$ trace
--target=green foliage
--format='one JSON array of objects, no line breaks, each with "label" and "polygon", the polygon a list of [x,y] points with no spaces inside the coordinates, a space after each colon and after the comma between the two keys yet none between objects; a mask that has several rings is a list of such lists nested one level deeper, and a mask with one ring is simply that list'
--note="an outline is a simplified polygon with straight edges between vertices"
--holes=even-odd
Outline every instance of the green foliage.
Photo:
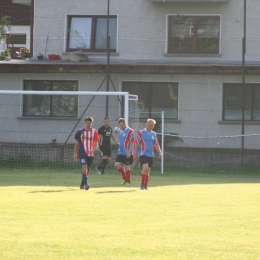
[{"label": "green foliage", "polygon": [[0,57],[6,57],[11,56],[11,50],[8,48],[7,50],[0,52]]},{"label": "green foliage", "polygon": [[10,18],[12,17],[8,16],[4,16],[0,18],[0,40],[7,37],[6,36],[7,29],[10,30],[11,28],[11,23]]}]

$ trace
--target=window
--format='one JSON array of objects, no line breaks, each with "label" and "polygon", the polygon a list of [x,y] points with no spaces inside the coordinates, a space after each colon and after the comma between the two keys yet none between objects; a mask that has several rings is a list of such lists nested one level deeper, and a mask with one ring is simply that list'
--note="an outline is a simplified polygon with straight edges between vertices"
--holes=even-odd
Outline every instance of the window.
[{"label": "window", "polygon": [[[107,16],[68,16],[68,25],[67,46],[67,50],[70,51],[80,49],[87,51],[94,52],[103,52],[107,51]],[[109,16],[109,25],[110,47],[110,51],[115,53],[117,42],[117,16]]]},{"label": "window", "polygon": [[173,16],[169,16],[168,25],[169,30],[168,35],[168,53],[180,53],[203,54],[212,53],[217,54],[219,53],[220,35],[220,16],[191,16],[175,15]]},{"label": "window", "polygon": [[140,114],[140,118],[155,117],[159,115],[152,112],[160,112],[164,110],[165,118],[176,119],[178,118],[178,83],[168,83],[152,82],[154,83],[146,82],[123,82],[122,90],[130,93],[131,94],[138,95],[138,106],[142,112],[146,112]]},{"label": "window", "polygon": [[[242,84],[223,84],[223,95],[224,99],[223,106],[224,104],[223,113],[223,120],[242,120],[242,111],[243,97],[243,93]],[[245,84],[245,102],[244,115],[244,119],[249,121],[260,120],[260,84]]]},{"label": "window", "polygon": [[26,34],[13,34],[9,35],[11,36],[11,43],[14,44],[21,44],[25,45],[26,43]]},{"label": "window", "polygon": [[[78,113],[78,96],[72,95],[23,95],[23,116],[39,116],[58,117],[77,117]],[[24,80],[24,90],[31,91],[78,91],[78,81],[40,81]]]}]

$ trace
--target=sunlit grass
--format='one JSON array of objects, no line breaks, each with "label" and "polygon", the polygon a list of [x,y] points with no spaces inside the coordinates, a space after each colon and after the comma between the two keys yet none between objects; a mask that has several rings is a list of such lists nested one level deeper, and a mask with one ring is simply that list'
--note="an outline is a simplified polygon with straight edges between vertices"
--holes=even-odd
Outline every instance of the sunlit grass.
[{"label": "sunlit grass", "polygon": [[91,187],[89,191],[79,190],[81,177],[79,173],[66,171],[60,172],[45,170],[9,170],[0,171],[0,215],[1,219],[0,230],[0,259],[158,259],[260,259],[259,239],[260,227],[260,176],[254,172],[251,174],[233,171],[193,172],[186,171],[167,172],[163,175],[153,172],[150,181],[150,189],[144,192],[139,189],[139,175],[137,170],[133,173],[131,186],[120,186],[120,176],[112,170],[103,176],[92,171],[89,177]]}]

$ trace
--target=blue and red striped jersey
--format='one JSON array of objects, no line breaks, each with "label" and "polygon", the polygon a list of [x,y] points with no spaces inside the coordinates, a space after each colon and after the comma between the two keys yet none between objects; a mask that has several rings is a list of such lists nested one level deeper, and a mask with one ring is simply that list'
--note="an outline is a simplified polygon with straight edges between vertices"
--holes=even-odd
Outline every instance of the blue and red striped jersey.
[{"label": "blue and red striped jersey", "polygon": [[128,149],[129,151],[130,143],[132,142],[136,143],[136,139],[134,134],[134,130],[132,128],[128,127],[126,127],[125,130],[120,129],[119,140],[119,148],[117,154],[120,155],[127,155]]},{"label": "blue and red striped jersey", "polygon": [[154,131],[148,132],[147,133],[146,129],[144,129],[137,132],[137,141],[139,146],[138,149],[138,156],[140,156],[144,155],[150,157],[154,157],[154,144],[155,146],[158,142],[157,136],[155,132]]},{"label": "blue and red striped jersey", "polygon": [[84,153],[88,156],[94,156],[94,153],[89,152],[89,150],[93,149],[94,143],[95,142],[99,142],[99,136],[97,130],[93,128],[88,129],[90,130],[84,130],[86,129],[82,128],[78,130],[75,135],[75,139],[79,142],[79,154],[84,154]]}]

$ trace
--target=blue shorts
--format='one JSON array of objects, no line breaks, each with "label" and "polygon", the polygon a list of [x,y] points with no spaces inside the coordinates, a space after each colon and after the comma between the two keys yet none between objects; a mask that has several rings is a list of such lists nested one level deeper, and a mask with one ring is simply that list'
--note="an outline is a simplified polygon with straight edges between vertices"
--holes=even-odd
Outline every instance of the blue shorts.
[{"label": "blue shorts", "polygon": [[86,165],[90,167],[93,162],[93,158],[95,157],[91,156],[88,156],[85,154],[83,155],[79,155],[79,158],[81,165]]}]

